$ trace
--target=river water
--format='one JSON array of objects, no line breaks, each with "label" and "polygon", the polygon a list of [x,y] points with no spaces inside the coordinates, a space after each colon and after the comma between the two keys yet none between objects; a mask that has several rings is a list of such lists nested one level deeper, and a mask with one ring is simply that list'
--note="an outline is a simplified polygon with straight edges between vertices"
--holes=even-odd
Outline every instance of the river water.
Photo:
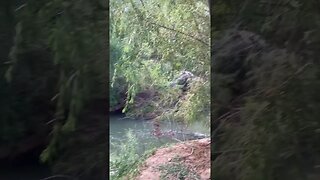
[{"label": "river water", "polygon": [[161,130],[165,135],[157,137],[153,134],[154,127],[151,121],[148,121],[140,119],[136,119],[128,118],[123,115],[111,115],[109,123],[109,130],[110,152],[111,154],[117,151],[119,147],[127,138],[127,133],[130,129],[132,133],[137,139],[139,144],[139,152],[142,153],[154,147],[158,147],[170,143],[174,143],[187,140],[195,139],[202,136],[210,136],[210,130],[203,125],[199,123],[195,123],[188,126],[183,125],[176,122],[172,121],[161,122],[160,127]]}]

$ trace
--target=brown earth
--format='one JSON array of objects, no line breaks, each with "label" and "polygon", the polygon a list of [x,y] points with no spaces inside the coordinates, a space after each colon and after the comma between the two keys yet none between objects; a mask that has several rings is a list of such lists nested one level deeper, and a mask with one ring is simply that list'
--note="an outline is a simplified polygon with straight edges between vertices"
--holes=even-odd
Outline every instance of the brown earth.
[{"label": "brown earth", "polygon": [[[160,180],[161,174],[163,174],[163,170],[159,170],[160,166],[167,167],[169,170],[174,168],[179,166],[171,166],[178,163],[180,168],[183,166],[187,168],[188,172],[192,172],[197,174],[200,179],[205,180],[210,180],[210,145],[211,143],[209,138],[205,138],[205,139],[189,141],[177,144],[171,147],[163,148],[157,150],[152,156],[148,158],[140,169],[139,175],[136,178],[136,180]],[[165,179],[172,180],[179,179],[177,173],[166,176]],[[187,180],[196,179],[196,178],[186,177],[183,179]],[[176,161],[178,156],[179,162]]]}]

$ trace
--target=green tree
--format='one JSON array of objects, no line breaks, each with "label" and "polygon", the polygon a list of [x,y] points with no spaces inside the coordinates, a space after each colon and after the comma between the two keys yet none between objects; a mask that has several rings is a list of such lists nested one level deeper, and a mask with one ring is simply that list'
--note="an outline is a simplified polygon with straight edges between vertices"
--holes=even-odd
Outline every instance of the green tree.
[{"label": "green tree", "polygon": [[[161,1],[131,1],[130,0],[120,2],[111,0],[110,5],[111,12],[110,17],[110,32],[111,42],[117,41],[122,47],[122,55],[117,60],[114,65],[115,69],[114,77],[121,77],[126,80],[127,90],[127,103],[124,111],[137,113],[141,113],[134,110],[136,96],[142,92],[157,92],[158,100],[154,99],[149,101],[147,111],[150,112],[162,109],[162,113],[168,110],[172,113],[177,110],[174,107],[178,100],[178,92],[168,88],[170,82],[181,70],[188,70],[205,80],[201,83],[199,82],[194,90],[194,94],[189,96],[188,101],[184,101],[179,107],[180,114],[175,114],[176,118],[180,118],[184,121],[196,121],[197,116],[204,112],[208,112],[210,103],[207,97],[210,92],[208,84],[210,67],[210,58],[209,45],[210,41],[209,34],[209,9],[206,1],[171,1],[167,0]],[[207,116],[203,119],[208,120],[208,113],[206,113]],[[190,110],[192,115],[188,116]]]},{"label": "green tree", "polygon": [[[78,1],[70,0],[46,1],[30,0],[21,5],[15,10],[16,28],[14,43],[10,53],[10,67],[5,75],[16,92],[10,101],[19,101],[19,107],[24,106],[21,111],[15,110],[21,115],[27,117],[25,123],[22,121],[23,117],[17,117],[17,122],[21,127],[30,126],[35,126],[34,131],[48,129],[52,131],[50,135],[50,143],[40,156],[43,161],[59,164],[62,156],[68,164],[62,167],[68,167],[75,162],[77,155],[82,154],[84,150],[76,154],[68,152],[77,151],[71,148],[82,145],[85,138],[79,134],[86,125],[89,127],[102,122],[87,115],[89,110],[94,111],[90,104],[101,99],[107,101],[106,87],[107,67],[107,40],[106,29],[107,5],[102,1]],[[100,164],[95,164],[91,166],[80,165],[72,168],[60,168],[60,172],[79,174],[80,171],[84,172],[82,176],[88,175],[92,169],[96,168]],[[94,120],[89,124],[82,116]],[[100,152],[92,152],[92,154],[98,154],[105,151],[100,148]],[[97,149],[106,143],[97,144]],[[62,155],[67,154],[72,157],[67,158]],[[74,138],[75,134],[79,135],[78,139]]]},{"label": "green tree", "polygon": [[[213,67],[213,102],[212,109],[215,118],[214,122],[217,126],[213,131],[215,142],[213,152],[215,157],[213,170],[217,179],[310,179],[319,172],[316,167],[319,162],[319,146],[317,142],[319,134],[318,112],[314,110],[319,108],[319,97],[317,93],[319,86],[319,61],[316,60],[319,53],[319,32],[315,33],[319,27],[319,12],[316,7],[317,1],[252,1],[237,1],[230,3],[226,1],[217,1],[213,11],[217,13],[214,23],[214,42],[216,46]],[[235,44],[246,44],[245,38],[257,37],[258,41],[251,40],[255,46],[248,47],[248,51],[237,49]],[[260,44],[265,44],[263,48],[255,49]],[[249,36],[250,32],[256,36]]]}]

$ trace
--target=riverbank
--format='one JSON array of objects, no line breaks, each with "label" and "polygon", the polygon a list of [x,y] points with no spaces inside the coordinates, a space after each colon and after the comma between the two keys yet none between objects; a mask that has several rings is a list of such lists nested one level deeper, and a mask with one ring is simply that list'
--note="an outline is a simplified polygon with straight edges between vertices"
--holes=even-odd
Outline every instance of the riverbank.
[{"label": "riverbank", "polygon": [[161,148],[155,151],[153,155],[148,158],[139,169],[139,173],[135,179],[138,180],[144,180],[148,179],[159,180],[164,178],[167,179],[204,179],[202,180],[210,179],[210,148],[211,142],[209,137],[204,139],[188,141],[176,144],[170,147]]},{"label": "riverbank", "polygon": [[130,129],[133,135],[138,138],[139,148],[148,149],[152,146],[159,147],[167,143],[176,143],[180,141],[196,140],[197,139],[208,138],[210,135],[210,131],[206,129],[205,125],[200,123],[201,122],[193,123],[188,125],[171,120],[163,121],[157,123],[157,129],[155,129],[154,121],[136,118],[127,117],[123,114],[114,114],[110,116],[109,123],[110,130],[109,134],[110,142],[110,150],[112,150],[121,144],[121,142],[127,140],[127,133]]},{"label": "riverbank", "polygon": [[[111,116],[109,124],[110,128],[109,140],[110,146],[110,163],[109,161],[110,169],[110,179],[122,179],[125,177],[129,177],[126,179],[134,179],[140,171],[140,169],[149,157],[164,149],[168,148],[168,150],[163,152],[173,156],[174,153],[182,155],[188,153],[189,155],[193,148],[194,150],[193,155],[189,161],[189,166],[193,164],[197,166],[199,165],[192,160],[199,159],[203,159],[202,164],[210,165],[210,157],[204,154],[210,153],[210,144],[204,149],[206,153],[199,153],[198,143],[192,144],[195,142],[209,140],[208,138],[202,139],[198,134],[204,133],[204,134],[208,135],[204,128],[198,124],[194,124],[191,126],[185,126],[173,120],[171,121],[161,121],[160,123],[162,135],[158,136],[153,135],[153,125],[152,121],[148,121],[141,119],[137,119],[126,117],[123,115],[118,115],[116,116]],[[163,162],[162,155],[164,159],[167,157],[165,154],[158,154],[155,161]],[[171,147],[175,148],[171,151]],[[186,148],[181,146],[186,145]]]}]

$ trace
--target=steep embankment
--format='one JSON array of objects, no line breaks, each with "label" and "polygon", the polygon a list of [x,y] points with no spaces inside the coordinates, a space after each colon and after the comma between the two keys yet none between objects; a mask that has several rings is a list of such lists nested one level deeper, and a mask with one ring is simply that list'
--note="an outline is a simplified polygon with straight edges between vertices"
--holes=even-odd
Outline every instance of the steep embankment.
[{"label": "steep embankment", "polygon": [[156,180],[164,178],[165,179],[180,179],[182,178],[187,180],[194,179],[201,179],[205,180],[210,179],[210,148],[211,142],[209,138],[204,139],[189,141],[173,145],[173,146],[156,150],[154,154],[148,158],[140,169],[140,171],[136,179],[139,180],[145,180],[149,179]]}]

